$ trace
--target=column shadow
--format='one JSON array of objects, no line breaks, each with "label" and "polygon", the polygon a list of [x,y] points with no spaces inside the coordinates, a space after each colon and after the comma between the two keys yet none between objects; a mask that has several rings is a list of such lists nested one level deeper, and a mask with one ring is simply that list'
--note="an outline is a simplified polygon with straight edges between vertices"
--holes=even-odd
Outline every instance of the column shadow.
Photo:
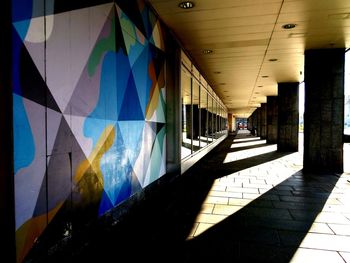
[{"label": "column shadow", "polygon": [[197,262],[201,260],[217,262],[288,262],[296,250],[318,213],[322,208],[338,178],[333,176],[319,178],[298,173],[264,194],[237,212],[191,240],[187,239],[201,210],[202,205],[215,180],[241,170],[280,158],[289,154],[277,151],[229,163],[223,163],[227,153],[232,152],[231,145],[235,136],[229,136],[213,150],[183,174],[173,179],[171,183],[160,186],[143,200],[128,207],[128,211],[122,218],[114,218],[110,216],[101,220],[81,236],[77,236],[65,246],[55,250],[33,262],[118,262],[123,258],[130,262]]}]

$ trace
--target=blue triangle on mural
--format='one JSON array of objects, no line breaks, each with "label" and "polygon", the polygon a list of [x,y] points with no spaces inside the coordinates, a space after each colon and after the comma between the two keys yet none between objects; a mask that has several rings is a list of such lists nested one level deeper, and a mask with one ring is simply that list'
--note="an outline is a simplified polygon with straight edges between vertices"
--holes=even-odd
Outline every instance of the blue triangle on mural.
[{"label": "blue triangle on mural", "polygon": [[122,137],[124,142],[124,146],[127,150],[127,154],[130,164],[133,166],[139,154],[141,149],[142,139],[143,130],[144,130],[145,121],[121,121],[119,122],[118,123],[120,132],[119,133]]},{"label": "blue triangle on mural", "polygon": [[152,81],[150,80],[148,71],[149,69],[149,47],[145,47],[135,62],[132,67],[132,72],[134,77],[135,83],[137,90],[140,103],[144,114],[145,114],[150,95],[151,85],[152,87]]},{"label": "blue triangle on mural", "polygon": [[145,120],[145,117],[141,108],[140,102],[139,99],[134,80],[132,74],[130,74],[129,77],[128,84],[127,88],[125,92],[123,101],[118,120]]},{"label": "blue triangle on mural", "polygon": [[24,41],[30,24],[31,19],[27,19],[29,20],[25,20],[13,23],[14,27],[15,27],[17,32],[18,32],[18,34],[22,40],[23,41]]},{"label": "blue triangle on mural", "polygon": [[100,216],[102,215],[107,211],[113,207],[113,205],[110,200],[108,196],[105,191],[103,191],[101,200],[99,209],[98,214]]}]

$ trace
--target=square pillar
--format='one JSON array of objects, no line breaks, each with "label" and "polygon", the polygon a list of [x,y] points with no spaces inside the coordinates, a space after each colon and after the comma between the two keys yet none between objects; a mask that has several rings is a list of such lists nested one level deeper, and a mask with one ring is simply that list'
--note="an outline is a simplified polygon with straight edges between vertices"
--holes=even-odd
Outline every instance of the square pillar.
[{"label": "square pillar", "polygon": [[259,134],[261,138],[262,139],[266,139],[267,135],[267,115],[266,111],[267,107],[266,108],[266,103],[262,103],[259,111]]},{"label": "square pillar", "polygon": [[256,135],[260,137],[261,137],[261,109],[260,107],[256,109],[256,124],[257,122],[256,129],[257,133]]},{"label": "square pillar", "polygon": [[278,83],[278,137],[277,142],[279,151],[289,151],[291,152],[298,151],[298,130],[299,118],[298,99],[299,85],[298,81],[293,83]]},{"label": "square pillar", "polygon": [[252,135],[258,136],[257,135],[257,131],[258,123],[257,114],[258,110],[256,109],[251,116],[252,120]]},{"label": "square pillar", "polygon": [[345,49],[323,49],[319,50],[309,50],[305,52],[305,102],[304,125],[304,170],[319,173],[337,172],[341,173],[343,170],[343,143],[342,139],[344,124],[344,75],[345,53]]},{"label": "square pillar", "polygon": [[274,144],[278,143],[277,142],[278,136],[278,100],[277,96],[267,96],[267,143]]}]

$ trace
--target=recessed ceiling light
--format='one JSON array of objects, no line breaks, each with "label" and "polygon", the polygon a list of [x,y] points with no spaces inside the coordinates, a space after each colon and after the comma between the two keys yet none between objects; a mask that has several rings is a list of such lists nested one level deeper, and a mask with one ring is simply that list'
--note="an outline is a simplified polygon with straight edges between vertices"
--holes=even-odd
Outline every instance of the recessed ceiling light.
[{"label": "recessed ceiling light", "polygon": [[264,75],[260,77],[264,78],[268,78],[270,76]]},{"label": "recessed ceiling light", "polygon": [[279,60],[276,58],[272,58],[268,60],[271,62],[274,62]]},{"label": "recessed ceiling light", "polygon": [[290,24],[284,24],[282,27],[282,28],[287,29],[291,29],[296,27],[296,24],[292,23],[288,23]]},{"label": "recessed ceiling light", "polygon": [[178,6],[183,9],[189,9],[194,7],[194,3],[190,1],[186,1],[179,3],[179,4]]},{"label": "recessed ceiling light", "polygon": [[209,54],[213,52],[213,51],[209,49],[206,49],[201,52],[204,54]]}]

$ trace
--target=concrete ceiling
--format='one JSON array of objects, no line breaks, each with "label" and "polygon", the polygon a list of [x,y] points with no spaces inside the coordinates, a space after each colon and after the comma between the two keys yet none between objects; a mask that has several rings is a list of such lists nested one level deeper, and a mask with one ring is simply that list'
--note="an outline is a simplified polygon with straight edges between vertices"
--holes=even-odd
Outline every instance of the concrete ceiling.
[{"label": "concrete ceiling", "polygon": [[[230,111],[238,117],[248,117],[262,103],[266,102],[266,96],[277,95],[277,82],[298,82],[303,81],[304,60],[304,51],[308,49],[331,48],[348,48],[350,44],[350,0],[201,0],[193,0],[194,8],[190,9],[182,9],[178,7],[180,0],[148,0],[163,21],[174,33],[192,58],[202,74]],[[283,29],[283,24],[293,23],[297,26],[292,29]],[[214,51],[209,54],[203,54],[205,48]]]}]

